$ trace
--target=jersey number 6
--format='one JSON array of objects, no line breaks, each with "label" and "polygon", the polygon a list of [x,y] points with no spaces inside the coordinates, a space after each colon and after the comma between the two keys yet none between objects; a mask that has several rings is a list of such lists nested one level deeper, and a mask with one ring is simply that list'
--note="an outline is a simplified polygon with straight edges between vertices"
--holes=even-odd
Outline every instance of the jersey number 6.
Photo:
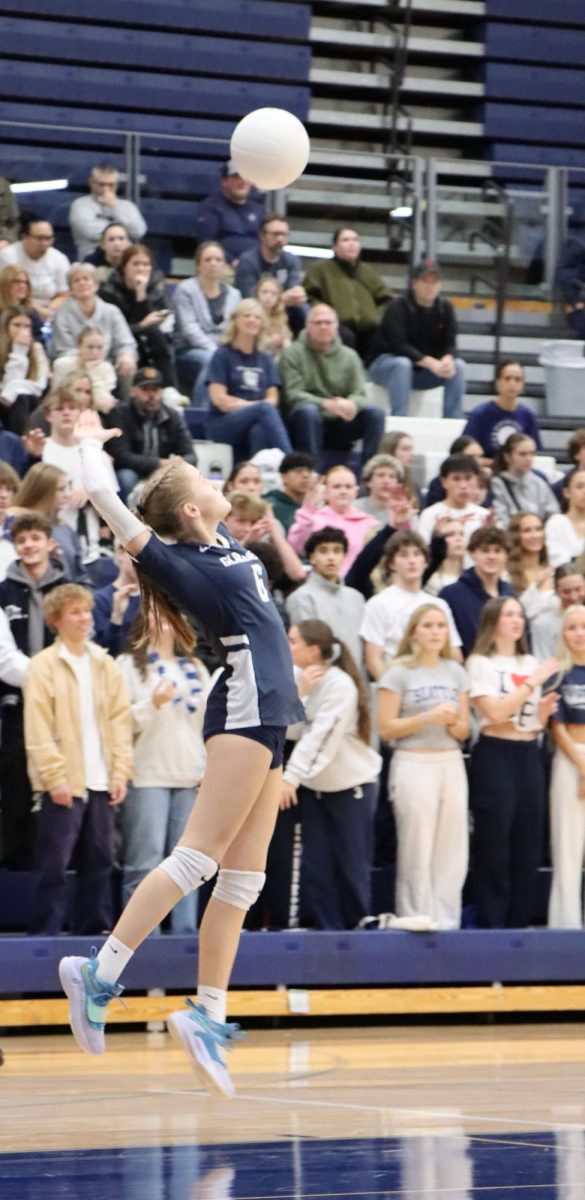
[{"label": "jersey number 6", "polygon": [[262,565],[258,562],[250,564],[252,569],[258,593],[262,602],[269,602],[271,597],[265,585],[262,569]]}]

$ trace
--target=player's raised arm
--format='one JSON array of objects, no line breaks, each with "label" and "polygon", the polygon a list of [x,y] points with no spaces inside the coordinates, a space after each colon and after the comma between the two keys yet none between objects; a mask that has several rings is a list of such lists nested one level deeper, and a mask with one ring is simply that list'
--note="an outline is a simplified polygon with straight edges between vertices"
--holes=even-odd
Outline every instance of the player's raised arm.
[{"label": "player's raised arm", "polygon": [[94,508],[103,518],[115,536],[131,555],[139,554],[153,534],[123,503],[113,489],[111,477],[102,452],[104,443],[121,432],[117,429],[106,430],[101,424],[98,414],[91,410],[85,410],[80,414],[75,433],[81,452],[83,485]]}]

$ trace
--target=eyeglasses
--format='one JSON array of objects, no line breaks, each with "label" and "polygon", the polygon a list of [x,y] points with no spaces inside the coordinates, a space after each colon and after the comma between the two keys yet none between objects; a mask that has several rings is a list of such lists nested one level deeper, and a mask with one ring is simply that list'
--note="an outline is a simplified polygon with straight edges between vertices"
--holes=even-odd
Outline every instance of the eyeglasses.
[{"label": "eyeglasses", "polygon": [[41,242],[53,243],[55,239],[53,235],[34,235],[30,233],[26,235],[33,240]]},{"label": "eyeglasses", "polygon": [[28,286],[29,281],[27,277],[16,277],[12,279],[12,284],[19,284],[23,285]]}]

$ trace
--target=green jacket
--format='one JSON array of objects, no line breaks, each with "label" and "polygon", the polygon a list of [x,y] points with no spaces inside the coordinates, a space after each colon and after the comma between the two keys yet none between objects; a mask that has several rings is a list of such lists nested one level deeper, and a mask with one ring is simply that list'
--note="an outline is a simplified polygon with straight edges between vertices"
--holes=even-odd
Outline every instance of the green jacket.
[{"label": "green jacket", "polygon": [[263,499],[268,500],[272,506],[273,511],[276,518],[281,524],[287,534],[294,521],[301,502],[296,502],[283,491],[278,489],[275,489],[263,495]]},{"label": "green jacket", "polygon": [[[326,353],[315,350],[310,343],[307,332],[303,331],[297,340],[285,349],[279,360],[279,368],[283,385],[282,397],[286,412],[290,412],[302,405],[315,404],[321,407],[323,400],[338,396],[353,400],[360,410],[368,404],[365,375],[361,360],[356,352],[343,344],[337,336]],[[323,417],[331,417],[327,412],[323,412]]]},{"label": "green jacket", "polygon": [[368,330],[378,325],[382,312],[392,294],[374,269],[358,260],[354,265],[335,259],[317,261],[307,272],[303,283],[310,303],[324,302],[334,308],[341,324],[346,324],[359,330]]}]

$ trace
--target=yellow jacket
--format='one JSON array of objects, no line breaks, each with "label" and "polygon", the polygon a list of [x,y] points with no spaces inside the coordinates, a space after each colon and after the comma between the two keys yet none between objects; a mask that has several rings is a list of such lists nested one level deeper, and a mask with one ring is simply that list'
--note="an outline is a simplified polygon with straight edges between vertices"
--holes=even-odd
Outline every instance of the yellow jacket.
[{"label": "yellow jacket", "polygon": [[[54,644],[32,657],[24,683],[24,705],[25,739],[29,776],[34,791],[48,791],[61,784],[68,784],[74,796],[85,796],[86,792],[77,679],[63,652],[63,644],[58,638]],[[116,662],[100,647],[88,641],[87,648],[90,653],[98,722],[110,785],[114,779],[130,780],[132,772],[132,722],[130,706],[123,678]]]}]

